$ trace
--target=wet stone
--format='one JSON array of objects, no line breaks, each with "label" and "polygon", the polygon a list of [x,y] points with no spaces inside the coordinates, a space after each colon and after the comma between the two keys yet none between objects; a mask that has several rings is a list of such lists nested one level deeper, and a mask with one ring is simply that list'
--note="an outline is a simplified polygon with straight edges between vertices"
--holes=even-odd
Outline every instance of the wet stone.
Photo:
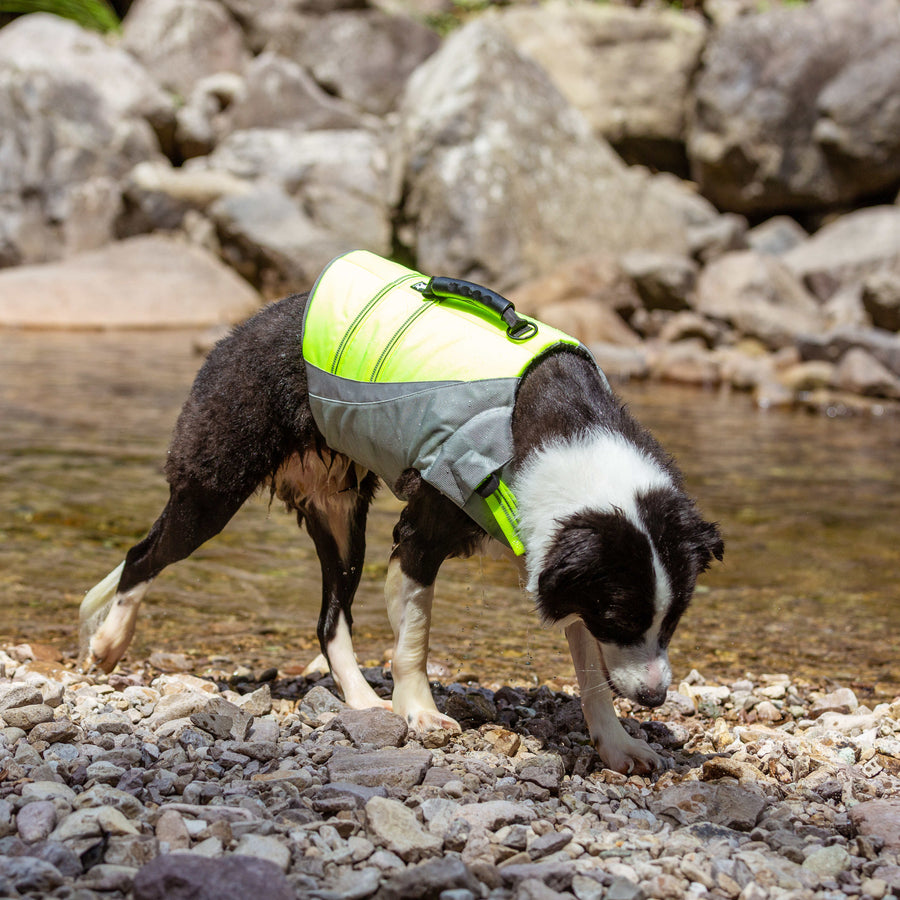
[{"label": "wet stone", "polygon": [[330,727],[344,732],[356,746],[399,747],[405,743],[409,729],[407,724],[403,718],[386,709],[373,708],[362,710],[343,709],[331,722]]}]

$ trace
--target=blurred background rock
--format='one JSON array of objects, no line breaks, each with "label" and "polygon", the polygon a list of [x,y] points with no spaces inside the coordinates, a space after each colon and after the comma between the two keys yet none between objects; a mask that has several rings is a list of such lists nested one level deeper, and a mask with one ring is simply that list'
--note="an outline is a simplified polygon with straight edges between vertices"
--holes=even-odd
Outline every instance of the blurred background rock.
[{"label": "blurred background rock", "polygon": [[900,410],[900,0],[777,2],[707,0],[679,3],[455,3],[448,0],[139,0],[106,5],[99,0],[3,0],[0,21],[0,327],[160,327],[233,322],[266,300],[308,287],[333,255],[364,246],[425,271],[473,279],[505,292],[524,309],[590,343],[611,377],[656,378],[754,391],[760,404]]}]

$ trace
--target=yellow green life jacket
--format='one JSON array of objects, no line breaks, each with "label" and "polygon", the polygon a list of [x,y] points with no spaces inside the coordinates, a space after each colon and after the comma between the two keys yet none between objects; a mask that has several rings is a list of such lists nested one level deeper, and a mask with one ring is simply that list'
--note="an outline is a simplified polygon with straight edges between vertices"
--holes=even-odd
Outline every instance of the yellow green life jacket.
[{"label": "yellow green life jacket", "polygon": [[511,306],[498,295],[464,282],[470,297],[434,295],[428,286],[438,281],[365,251],[352,251],[333,260],[319,277],[309,297],[302,328],[302,345],[313,417],[328,445],[378,474],[396,494],[399,475],[411,468],[473,518],[482,528],[520,554],[524,551],[515,520],[515,500],[503,475],[513,456],[511,417],[517,386],[525,370],[539,357],[561,347],[591,355],[576,339],[534,320],[507,312],[506,321],[477,301],[484,293]]}]

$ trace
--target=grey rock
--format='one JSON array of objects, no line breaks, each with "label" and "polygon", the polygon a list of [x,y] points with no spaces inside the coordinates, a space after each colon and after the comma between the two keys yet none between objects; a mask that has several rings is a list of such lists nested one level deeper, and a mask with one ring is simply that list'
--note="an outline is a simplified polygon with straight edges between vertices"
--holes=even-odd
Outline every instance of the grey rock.
[{"label": "grey rock", "polygon": [[16,833],[17,828],[12,805],[7,799],[0,799],[0,839]]},{"label": "grey rock", "polygon": [[12,707],[3,711],[2,717],[8,726],[19,728],[27,732],[40,723],[50,722],[53,718],[54,713],[52,708],[42,703],[37,703],[21,706]]},{"label": "grey rock", "polygon": [[287,843],[273,836],[248,833],[242,836],[233,851],[236,855],[271,861],[284,873],[288,870],[291,858],[291,851]]},{"label": "grey rock", "polygon": [[407,723],[402,717],[386,709],[373,708],[361,710],[347,709],[338,714],[331,724],[331,728],[337,728],[346,734],[356,746],[371,745],[378,747],[401,747],[405,742],[409,731]]},{"label": "grey rock", "polygon": [[781,215],[770,218],[753,228],[747,231],[745,238],[748,248],[758,253],[779,256],[795,248],[808,238],[808,233],[796,220],[788,216]]},{"label": "grey rock", "polygon": [[811,871],[822,878],[836,878],[838,874],[848,868],[850,861],[850,854],[845,848],[838,845],[831,845],[813,850],[802,863],[802,867]]},{"label": "grey rock", "polygon": [[564,900],[571,895],[567,892],[563,893],[554,890],[536,878],[530,878],[522,880],[518,885],[516,893],[517,900]]},{"label": "grey rock", "polygon": [[680,255],[656,253],[649,251],[634,251],[623,256],[621,261],[623,269],[632,279],[643,302],[647,309],[683,310],[687,308],[689,299],[696,285],[698,267],[691,259]]},{"label": "grey rock", "polygon": [[801,244],[780,257],[815,295],[824,300],[832,296],[841,288],[864,279],[875,272],[900,265],[900,206],[878,206],[856,210],[842,216],[827,224]]},{"label": "grey rock", "polygon": [[364,129],[332,129],[317,131],[276,128],[252,128],[230,134],[209,157],[208,164],[245,179],[262,179],[276,182],[289,195],[297,199],[314,224],[348,241],[353,246],[383,254],[389,254],[392,234],[387,141],[380,132]]},{"label": "grey rock", "polygon": [[375,894],[382,880],[382,871],[375,866],[367,866],[361,870],[351,869],[340,869],[327,883],[327,888],[317,890],[315,896],[324,900],[362,900]]},{"label": "grey rock", "polygon": [[500,868],[500,876],[505,885],[515,886],[527,879],[536,879],[542,882],[553,891],[566,891],[571,885],[574,873],[574,867],[558,862],[529,862],[527,863],[511,863]]},{"label": "grey rock", "polygon": [[506,825],[531,822],[537,815],[529,805],[503,800],[487,800],[477,803],[468,803],[459,805],[455,813],[469,822],[472,826],[492,832]]},{"label": "grey rock", "polygon": [[144,118],[158,129],[163,129],[173,116],[173,102],[138,61],[130,53],[106,40],[99,34],[81,27],[74,22],[48,13],[37,13],[18,18],[0,30],[0,59],[21,70],[53,71],[70,81],[86,83],[99,93],[106,105],[119,116]]},{"label": "grey rock", "polygon": [[852,348],[847,351],[836,365],[832,378],[832,386],[839,389],[866,396],[900,400],[900,379],[870,354],[861,348]]},{"label": "grey rock", "polygon": [[609,141],[628,162],[666,169],[685,168],[684,139],[691,83],[707,33],[701,19],[676,14],[673,10],[555,2],[537,7],[512,6],[492,20],[504,30],[519,51],[539,62],[568,101],[583,114],[595,132]]},{"label": "grey rock", "polygon": [[362,809],[371,797],[376,796],[386,797],[386,789],[382,786],[370,786],[332,781],[316,790],[312,803],[313,807],[316,811],[325,815],[330,815],[343,810],[351,810]]},{"label": "grey rock", "polygon": [[345,782],[372,787],[382,786],[408,789],[421,783],[434,758],[429,751],[407,748],[398,750],[390,749],[362,752],[336,750],[327,763],[328,779],[333,782]]},{"label": "grey rock", "polygon": [[407,862],[414,861],[440,853],[443,843],[441,839],[425,830],[418,821],[414,812],[398,801],[376,796],[367,801],[365,809],[368,835],[374,841]]},{"label": "grey rock", "polygon": [[51,744],[60,743],[77,742],[84,738],[84,731],[70,719],[63,717],[35,725],[29,732],[29,741],[33,743],[41,740]]},{"label": "grey rock", "polygon": [[292,57],[311,72],[315,81],[329,93],[343,99],[369,113],[382,116],[393,109],[409,75],[423,61],[437,49],[440,39],[435,32],[410,18],[389,14],[377,8],[363,11],[338,11],[324,16],[312,22],[293,49]]},{"label": "grey rock", "polygon": [[879,799],[867,800],[856,805],[849,812],[850,820],[859,834],[877,836],[883,839],[886,848],[895,852],[900,851],[900,799],[896,798]]},{"label": "grey rock", "polygon": [[271,690],[268,684],[265,684],[255,690],[247,694],[241,695],[239,699],[235,700],[235,704],[245,713],[255,717],[267,715],[272,712],[272,699]]},{"label": "grey rock", "polygon": [[403,871],[389,877],[382,886],[377,900],[447,900],[450,893],[456,891],[467,891],[477,897],[480,893],[480,886],[478,881],[462,860],[452,856],[445,856],[439,859],[431,860],[409,867]]},{"label": "grey rock", "polygon": [[[121,241],[106,248],[43,266],[26,266],[0,271],[0,324],[7,326],[79,328],[144,327],[161,324],[186,326],[238,321],[259,306],[259,298],[252,288],[208,253],[163,235],[147,235]],[[197,710],[209,697],[192,692],[164,696],[143,724],[153,729]],[[183,303],[186,296],[191,298],[191,304]]]},{"label": "grey rock", "polygon": [[43,800],[24,804],[19,810],[16,817],[16,824],[19,836],[27,843],[33,843],[47,838],[53,830],[56,824],[57,816],[56,808],[52,801]]},{"label": "grey rock", "polygon": [[73,805],[77,809],[93,808],[107,806],[117,809],[129,819],[137,819],[145,812],[144,804],[136,797],[126,791],[101,783],[93,785],[77,795]]},{"label": "grey rock", "polygon": [[646,894],[642,888],[638,885],[625,878],[614,878],[604,896],[605,900],[645,900]]},{"label": "grey rock", "polygon": [[556,831],[554,830],[538,836],[528,845],[528,852],[531,857],[536,860],[556,852],[564,848],[571,842],[574,835],[571,831],[564,830]]},{"label": "grey rock", "polygon": [[277,186],[257,187],[246,195],[220,199],[209,210],[218,227],[226,256],[235,268],[267,295],[279,295],[312,285],[319,273],[332,258],[351,248],[348,243],[316,226],[300,206]]},{"label": "grey rock", "polygon": [[719,208],[755,214],[838,205],[871,194],[896,183],[900,170],[897,151],[899,109],[881,98],[895,95],[900,81],[900,67],[890,49],[900,37],[893,0],[876,0],[861,7],[853,0],[834,0],[830,2],[776,7],[757,15],[738,17],[711,33],[694,93],[695,109],[687,145],[693,173],[703,191]]},{"label": "grey rock", "polygon": [[243,741],[246,737],[252,721],[252,716],[235,705],[221,697],[213,695],[203,707],[190,715],[191,720],[194,724],[220,739],[227,740]]},{"label": "grey rock", "polygon": [[155,836],[143,834],[139,835],[131,835],[113,836],[109,838],[104,855],[104,861],[108,864],[138,869],[156,857],[159,853],[159,842]]},{"label": "grey rock", "polygon": [[26,894],[32,893],[45,896],[49,894],[64,883],[64,878],[61,872],[52,864],[44,860],[29,856],[0,858],[0,877],[6,877],[17,891]]},{"label": "grey rock", "polygon": [[876,327],[891,331],[900,331],[900,271],[883,269],[877,271],[866,277],[863,283],[862,304]]},{"label": "grey rock", "polygon": [[247,66],[243,90],[223,115],[228,131],[260,127],[282,127],[296,125],[309,129],[336,128],[357,128],[361,123],[360,115],[351,105],[326,93],[312,78],[305,69],[293,61],[270,52],[263,52]]},{"label": "grey rock", "polygon": [[134,900],[245,900],[249,896],[265,897],[269,900],[294,900],[295,894],[281,870],[269,861],[250,857],[232,856],[219,859],[208,859],[185,854],[167,854],[156,858],[141,868],[134,879],[132,894]]},{"label": "grey rock", "polygon": [[399,109],[396,196],[403,198],[401,241],[413,252],[422,270],[466,277],[502,290],[549,270],[563,260],[596,251],[598,244],[613,253],[651,247],[666,252],[686,252],[689,227],[717,218],[705,200],[687,193],[671,179],[624,167],[606,143],[592,135],[586,122],[563,98],[537,64],[518,53],[498,28],[478,19],[453,32],[438,51],[414,71]]},{"label": "grey rock", "polygon": [[766,805],[766,799],[762,791],[748,786],[722,782],[718,783],[686,782],[664,789],[648,799],[648,808],[654,815],[667,818],[681,825],[689,825],[695,823],[709,823],[743,831],[753,828]]},{"label": "grey rock", "polygon": [[821,312],[817,303],[790,268],[774,257],[756,254],[752,250],[725,254],[704,268],[700,275],[692,306],[699,313],[728,323],[744,335],[757,338],[769,347],[775,349],[792,345],[797,335],[819,331]]},{"label": "grey rock", "polygon": [[87,730],[97,732],[101,734],[130,734],[134,731],[131,719],[122,712],[114,711],[88,716],[83,719],[83,723]]},{"label": "grey rock", "polygon": [[99,837],[106,835],[125,835],[138,833],[137,827],[117,809],[108,806],[82,809],[72,812],[59,823],[50,836],[51,840],[63,842]]},{"label": "grey rock", "polygon": [[222,5],[206,0],[138,0],[130,8],[124,20],[122,46],[139,59],[162,86],[185,97],[197,81],[206,76],[222,71],[241,72],[247,64],[249,57],[238,25]]},{"label": "grey rock", "polygon": [[0,685],[0,715],[6,710],[12,708],[41,704],[44,702],[42,693],[36,685],[24,682],[13,682],[8,684]]},{"label": "grey rock", "polygon": [[851,349],[856,348],[864,350],[896,375],[900,375],[900,335],[893,335],[878,329],[851,328],[835,329],[823,335],[801,335],[797,341],[797,347],[803,360],[823,360],[827,362],[836,362]]}]

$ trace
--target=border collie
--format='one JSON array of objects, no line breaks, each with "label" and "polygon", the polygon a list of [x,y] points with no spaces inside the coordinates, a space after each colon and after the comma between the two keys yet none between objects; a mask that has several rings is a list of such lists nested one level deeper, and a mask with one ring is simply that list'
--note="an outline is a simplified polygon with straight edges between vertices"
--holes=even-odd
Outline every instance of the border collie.
[{"label": "border collie", "polygon": [[[351,640],[351,606],[364,564],[366,514],[378,485],[378,476],[327,445],[312,416],[299,337],[309,294],[299,294],[267,306],[213,349],[199,372],[177,422],[165,469],[170,488],[168,503],[146,537],[128,551],[125,561],[87,594],[81,606],[83,663],[110,672],[125,652],[133,636],[139,604],[153,578],[219,532],[251,494],[266,485],[293,510],[315,544],[322,571],[322,605],[317,631],[321,647],[347,703],[356,709],[382,705],[405,717],[413,730],[459,729],[458,723],[437,711],[425,671],[435,577],[445,558],[473,554],[489,539],[485,531],[411,468],[391,490],[408,501],[396,525],[385,590],[389,618],[395,635],[392,702],[379,699],[359,671]],[[591,358],[563,349],[539,358],[520,379],[511,420],[513,452],[510,487],[518,501],[518,526],[525,552],[520,571],[544,622],[562,625],[569,643],[591,740],[606,767],[623,772],[649,773],[662,762],[646,742],[630,737],[618,720],[612,700],[616,694],[651,708],[664,703],[671,676],[666,650],[701,573],[724,552],[717,525],[704,521],[687,495],[673,459],[626,411]]]}]

